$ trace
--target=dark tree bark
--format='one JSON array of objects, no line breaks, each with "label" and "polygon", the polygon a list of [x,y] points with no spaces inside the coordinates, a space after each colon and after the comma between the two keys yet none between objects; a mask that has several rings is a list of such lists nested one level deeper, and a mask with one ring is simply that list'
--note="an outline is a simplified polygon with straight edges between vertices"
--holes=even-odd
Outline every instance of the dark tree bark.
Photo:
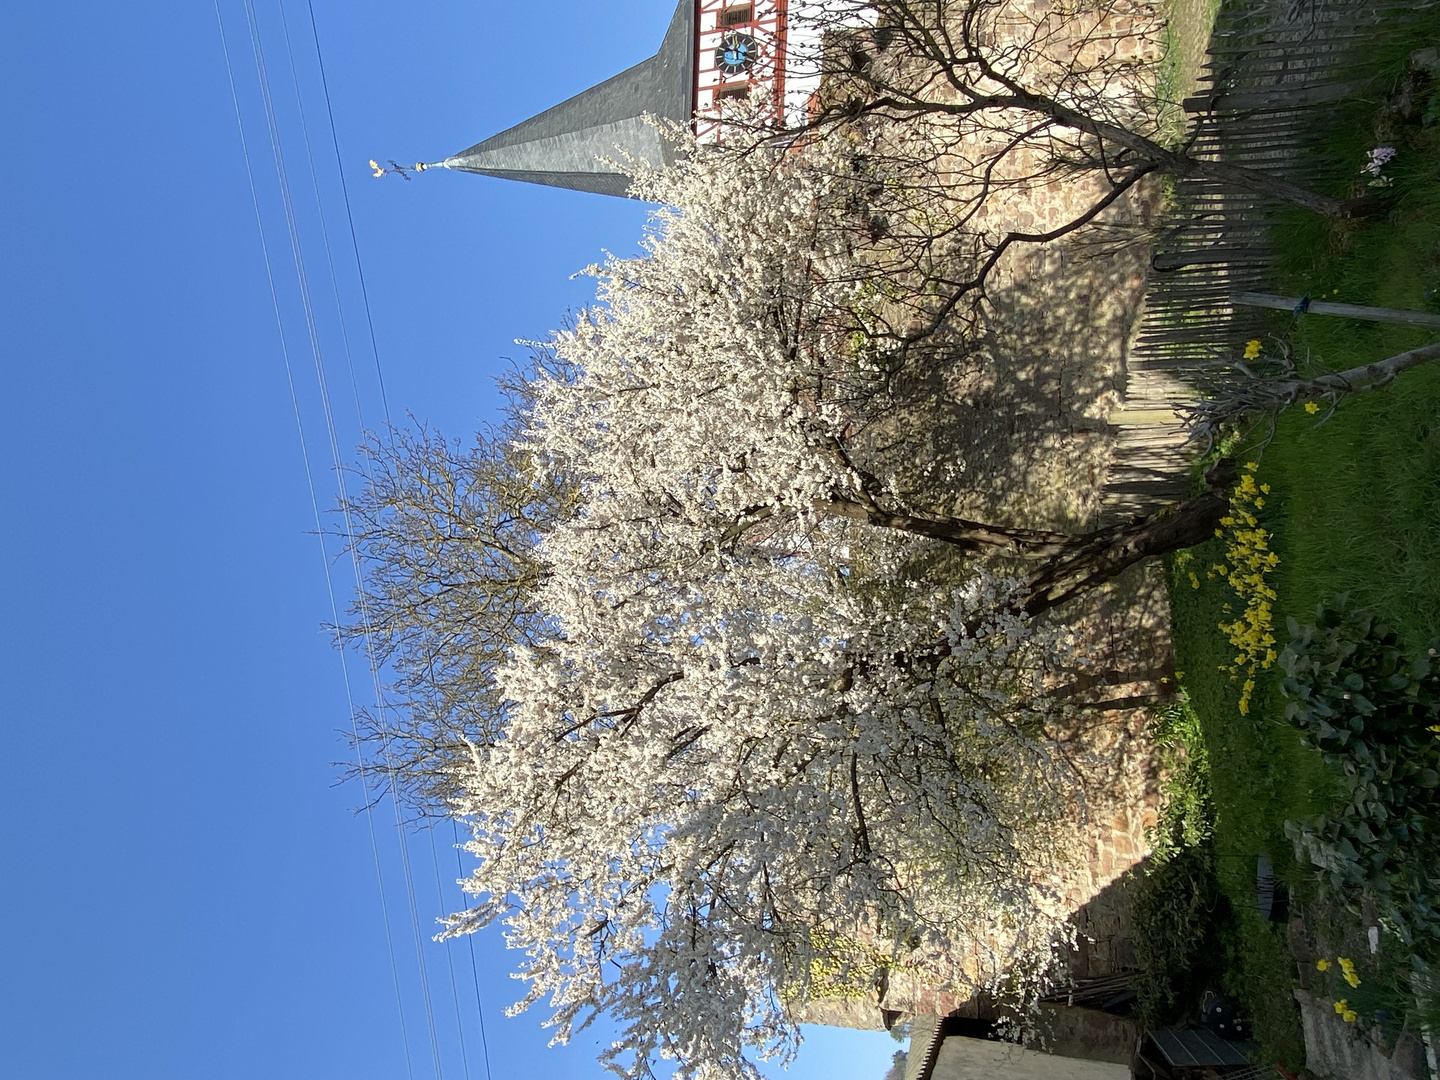
[{"label": "dark tree bark", "polygon": [[1198,545],[1213,536],[1229,506],[1229,491],[1238,476],[1233,461],[1224,458],[1205,475],[1211,489],[1176,506],[1163,508],[1148,516],[1080,535],[1001,526],[964,519],[887,511],[872,499],[867,506],[854,501],[832,503],[833,514],[933,539],[977,555],[1012,555],[1040,562],[1027,580],[1026,591],[1018,607],[1032,617],[1107,583],[1141,560]]}]

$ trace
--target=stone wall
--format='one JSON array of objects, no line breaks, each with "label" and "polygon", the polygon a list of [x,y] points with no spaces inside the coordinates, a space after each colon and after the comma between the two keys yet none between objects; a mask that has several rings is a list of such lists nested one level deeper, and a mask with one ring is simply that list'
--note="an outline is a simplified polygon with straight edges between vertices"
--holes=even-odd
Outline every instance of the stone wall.
[{"label": "stone wall", "polygon": [[[903,448],[912,461],[952,461],[959,473],[942,479],[951,512],[1036,527],[1094,529],[1104,517],[1105,482],[1117,431],[1110,420],[1124,409],[1127,358],[1143,303],[1149,253],[1143,229],[1155,211],[1159,188],[1142,185],[1120,200],[1107,216],[1108,228],[1049,245],[1012,247],[987,290],[988,302],[966,328],[961,359],[930,371],[923,415],[932,417]],[[1062,612],[1090,665],[1060,690],[1077,710],[1068,728],[1051,732],[1061,750],[1084,764],[1085,795],[1063,840],[1072,858],[1056,885],[1078,933],[1078,948],[1063,962],[1075,980],[1117,974],[1134,965],[1129,943],[1131,894],[1126,874],[1149,853],[1146,834],[1160,812],[1159,764],[1148,734],[1151,710],[1173,687],[1168,598],[1159,565],[1141,566]],[[1032,49],[1038,41],[1058,66],[1082,62],[1123,71],[1101,90],[1117,97],[1152,90],[1160,23],[1154,6],[1142,1],[1111,5],[1096,18],[1049,0],[1015,0],[1005,7],[999,31]],[[796,1011],[799,1020],[880,1029],[911,1017],[930,1015],[991,1016],[983,997],[917,975],[892,972],[882,989],[858,999],[813,1001]],[[1042,149],[1011,162],[998,196],[988,200],[973,224],[985,230],[1046,229],[1072,219],[1103,190],[1096,179],[1068,174],[1027,182],[1026,174],[1043,172]],[[958,130],[948,153],[949,182],[963,195],[974,164],[999,136]]]}]

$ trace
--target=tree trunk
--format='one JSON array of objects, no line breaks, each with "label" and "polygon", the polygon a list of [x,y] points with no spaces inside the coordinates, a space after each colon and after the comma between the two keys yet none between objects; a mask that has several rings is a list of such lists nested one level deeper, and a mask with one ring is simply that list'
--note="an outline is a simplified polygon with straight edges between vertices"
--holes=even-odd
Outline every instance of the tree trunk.
[{"label": "tree trunk", "polygon": [[1060,532],[1004,526],[958,518],[889,511],[872,501],[862,503],[854,499],[840,499],[824,504],[823,511],[831,515],[938,540],[976,554],[1008,554],[1026,557],[1044,557],[1062,554],[1075,541],[1073,535]]},{"label": "tree trunk", "polygon": [[1273,174],[1224,162],[1199,159],[1170,150],[1151,139],[1123,127],[1100,120],[1064,105],[1045,95],[1031,92],[1012,80],[998,77],[1011,92],[1011,97],[992,99],[996,105],[1024,108],[1051,118],[1061,125],[1088,134],[1122,148],[1155,165],[1158,170],[1178,177],[1199,176],[1238,189],[1282,200],[1328,217],[1348,217],[1354,212],[1354,204],[1316,192]]},{"label": "tree trunk", "polygon": [[1213,536],[1229,506],[1228,492],[1213,490],[1182,503],[1178,508],[1078,538],[1071,551],[1053,559],[1030,576],[1019,608],[1033,617],[1111,580],[1140,560],[1196,545]]},{"label": "tree trunk", "polygon": [[1209,439],[1215,437],[1222,428],[1248,414],[1277,413],[1298,404],[1324,398],[1336,399],[1386,386],[1405,371],[1440,358],[1440,343],[1431,343],[1370,364],[1356,366],[1341,372],[1324,374],[1310,379],[1249,378],[1228,397],[1204,399],[1186,408],[1191,439]]},{"label": "tree trunk", "polygon": [[1226,163],[1193,158],[1187,155],[1169,154],[1172,162],[1161,165],[1164,170],[1178,176],[1197,176],[1212,180],[1229,187],[1287,202],[1327,217],[1340,218],[1353,216],[1356,208],[1355,203],[1318,193],[1273,174]]},{"label": "tree trunk", "polygon": [[847,518],[942,541],[974,554],[1008,554],[1045,561],[1028,578],[1025,595],[1019,606],[1028,615],[1037,615],[1113,579],[1140,560],[1196,545],[1213,536],[1229,506],[1229,490],[1236,480],[1235,462],[1224,458],[1205,475],[1212,489],[1173,508],[1167,507],[1146,517],[1076,536],[1040,530],[1017,529],[960,519],[894,513],[848,501],[829,504],[828,512]]},{"label": "tree trunk", "polygon": [[1406,370],[1440,358],[1440,343],[1433,343],[1366,365],[1360,365],[1342,372],[1322,375],[1310,380],[1297,380],[1284,386],[1294,402],[1309,400],[1332,394],[1349,394],[1378,388],[1389,383]]}]

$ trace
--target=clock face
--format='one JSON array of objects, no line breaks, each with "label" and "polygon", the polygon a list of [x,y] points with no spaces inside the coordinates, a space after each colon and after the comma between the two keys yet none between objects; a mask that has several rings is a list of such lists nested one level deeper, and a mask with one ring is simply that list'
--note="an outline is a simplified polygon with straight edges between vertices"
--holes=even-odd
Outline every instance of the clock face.
[{"label": "clock face", "polygon": [[717,68],[726,75],[733,76],[747,71],[754,66],[758,55],[758,46],[755,38],[744,32],[730,32],[725,34],[716,50],[715,57]]}]

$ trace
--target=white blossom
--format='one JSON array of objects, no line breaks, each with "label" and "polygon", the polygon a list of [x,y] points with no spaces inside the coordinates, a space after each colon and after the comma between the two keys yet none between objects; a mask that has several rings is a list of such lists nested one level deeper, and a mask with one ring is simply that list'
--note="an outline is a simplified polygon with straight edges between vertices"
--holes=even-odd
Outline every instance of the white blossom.
[{"label": "white blossom", "polygon": [[598,265],[598,305],[549,344],[553,359],[532,385],[524,447],[539,468],[576,478],[579,506],[538,538],[545,574],[532,599],[549,632],[513,649],[495,676],[507,704],[503,733],[460,764],[454,813],[471,825],[475,906],[451,920],[452,935],[501,920],[513,946],[524,951],[525,1006],[548,998],[560,1040],[603,1011],[619,1021],[624,1036],[603,1058],[624,1076],[645,1077],[655,1059],[675,1059],[683,1077],[755,1077],[754,1056],[789,1056],[798,1041],[786,1004],[804,998],[812,966],[838,938],[860,939],[963,987],[1023,973],[1045,959],[1059,923],[1051,837],[1074,795],[1045,738],[1045,680],[1067,657],[1063,637],[1014,613],[1020,581],[957,559],[933,540],[874,526],[834,508],[871,499],[865,430],[886,403],[884,358],[863,346],[873,284],[846,213],[860,185],[843,139],[799,155],[710,153],[637,181],[660,204],[642,256]]}]

